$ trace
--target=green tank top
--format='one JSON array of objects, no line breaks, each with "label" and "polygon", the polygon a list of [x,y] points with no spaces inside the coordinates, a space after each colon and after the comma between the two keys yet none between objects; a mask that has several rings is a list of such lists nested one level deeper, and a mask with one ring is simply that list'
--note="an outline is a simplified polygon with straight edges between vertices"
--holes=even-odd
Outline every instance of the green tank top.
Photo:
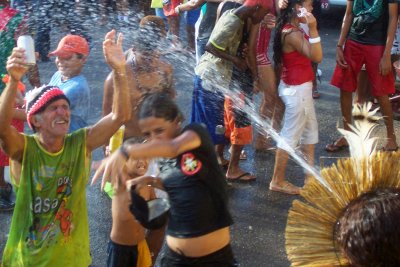
[{"label": "green tank top", "polygon": [[3,267],[39,266],[89,266],[91,262],[89,247],[89,231],[85,189],[88,181],[91,156],[86,154],[86,129],[81,129],[66,136],[63,149],[56,153],[49,153],[41,146],[35,135],[25,136],[25,146],[22,164],[20,183],[16,187],[16,203],[11,224],[10,232],[4,252],[2,261]]}]

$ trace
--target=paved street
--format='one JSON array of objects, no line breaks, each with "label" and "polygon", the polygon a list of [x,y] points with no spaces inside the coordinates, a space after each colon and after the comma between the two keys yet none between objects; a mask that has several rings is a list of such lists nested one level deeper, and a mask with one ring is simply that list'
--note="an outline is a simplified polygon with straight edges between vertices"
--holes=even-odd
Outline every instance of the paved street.
[{"label": "paved street", "polygon": [[[250,184],[233,184],[229,189],[231,211],[234,217],[235,223],[232,228],[232,243],[235,255],[241,266],[249,267],[262,266],[290,266],[286,258],[284,232],[288,210],[294,197],[279,193],[269,191],[268,187],[272,174],[274,162],[274,154],[270,152],[255,153],[250,145],[245,149],[249,156],[248,160],[242,162],[243,169],[256,173],[257,181]],[[324,151],[324,146],[339,136],[335,126],[340,119],[339,95],[337,89],[328,84],[335,65],[335,51],[341,23],[340,12],[336,18],[325,16],[320,33],[324,51],[324,59],[319,67],[322,71],[322,82],[318,86],[322,97],[315,102],[319,125],[320,141],[316,148],[316,166],[320,164],[320,157],[333,156]],[[87,192],[90,227],[91,249],[93,260],[92,266],[105,266],[107,241],[111,227],[110,200],[100,192],[100,184],[92,187],[88,185]],[[100,117],[103,87],[103,82],[109,70],[104,62],[101,45],[104,34],[112,27],[104,26],[99,27],[92,23],[90,30],[94,42],[92,51],[84,71],[91,88],[91,106],[92,112],[91,122],[95,122]],[[175,65],[177,100],[185,115],[189,117],[191,106],[191,101],[194,58],[188,54],[181,53],[178,57],[172,57],[171,60]],[[303,186],[303,170],[293,161],[289,161],[287,173],[288,180],[299,186]],[[11,213],[0,213],[0,252],[2,252],[5,244],[12,215]],[[39,63],[42,83],[48,82],[52,74],[56,69],[53,62]],[[385,138],[385,129],[382,122],[375,135]],[[56,45],[61,36],[59,32],[53,37],[52,48]],[[102,154],[98,149],[92,157],[96,160],[101,158]],[[399,139],[399,122],[395,121],[396,133]],[[335,159],[325,159],[324,164],[331,164]],[[342,157],[347,156],[346,152],[332,155]],[[131,42],[127,37],[124,43],[127,48]],[[125,29],[125,35],[129,37],[129,31]],[[259,101],[260,96],[256,96],[255,101]],[[380,139],[380,144],[385,141]]]}]

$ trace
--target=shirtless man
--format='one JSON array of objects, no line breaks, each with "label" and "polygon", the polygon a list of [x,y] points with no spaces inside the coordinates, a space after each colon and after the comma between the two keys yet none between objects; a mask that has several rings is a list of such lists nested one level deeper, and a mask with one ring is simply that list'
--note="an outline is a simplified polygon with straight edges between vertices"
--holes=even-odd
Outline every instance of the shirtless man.
[{"label": "shirtless man", "polygon": [[[173,70],[172,65],[161,59],[158,49],[160,42],[154,44],[154,40],[160,40],[165,37],[165,27],[164,22],[160,17],[152,16],[146,16],[141,20],[139,37],[134,47],[125,52],[126,60],[127,79],[130,86],[130,99],[133,107],[132,110],[131,118],[125,125],[125,130],[124,139],[141,136],[141,132],[138,128],[138,122],[136,118],[136,114],[137,108],[144,96],[151,93],[164,91],[175,97],[175,91],[173,77]],[[110,73],[106,80],[104,85],[103,106],[103,117],[111,112],[112,101],[114,89],[113,84],[113,73]]]}]

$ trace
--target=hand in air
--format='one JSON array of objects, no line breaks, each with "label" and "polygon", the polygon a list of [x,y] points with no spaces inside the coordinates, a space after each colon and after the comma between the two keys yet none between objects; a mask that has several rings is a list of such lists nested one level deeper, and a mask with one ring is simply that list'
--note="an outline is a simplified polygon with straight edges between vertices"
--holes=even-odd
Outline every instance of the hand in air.
[{"label": "hand in air", "polygon": [[127,161],[124,155],[118,150],[112,154],[108,157],[103,160],[99,167],[96,171],[91,181],[91,185],[95,184],[99,177],[102,175],[101,190],[104,190],[105,182],[111,182],[114,188],[117,189],[119,185],[124,181],[127,181],[125,175],[129,175],[125,171],[125,165]]},{"label": "hand in air", "polygon": [[23,48],[15,47],[12,52],[11,56],[9,57],[8,58],[6,67],[9,74],[14,80],[19,81],[20,81],[22,77],[26,72],[28,68],[27,67],[25,59],[25,51]]},{"label": "hand in air", "polygon": [[103,43],[103,52],[105,59],[107,63],[112,69],[117,71],[122,70],[125,68],[126,61],[122,46],[122,43],[123,37],[122,33],[119,33],[117,39],[116,38],[116,32],[117,31],[113,30],[106,34],[105,39]]}]

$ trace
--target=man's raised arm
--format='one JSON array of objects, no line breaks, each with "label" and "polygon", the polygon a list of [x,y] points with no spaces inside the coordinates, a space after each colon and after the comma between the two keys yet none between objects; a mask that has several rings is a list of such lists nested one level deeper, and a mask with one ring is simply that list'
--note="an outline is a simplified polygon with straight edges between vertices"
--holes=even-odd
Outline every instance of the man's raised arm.
[{"label": "man's raised arm", "polygon": [[103,43],[103,52],[107,63],[112,68],[114,88],[112,112],[103,118],[88,130],[87,139],[87,147],[89,152],[106,143],[111,137],[124,123],[130,119],[131,113],[131,106],[126,74],[126,62],[122,47],[122,33],[118,35],[117,42],[115,39],[116,32],[113,30],[106,34],[105,40]]}]

